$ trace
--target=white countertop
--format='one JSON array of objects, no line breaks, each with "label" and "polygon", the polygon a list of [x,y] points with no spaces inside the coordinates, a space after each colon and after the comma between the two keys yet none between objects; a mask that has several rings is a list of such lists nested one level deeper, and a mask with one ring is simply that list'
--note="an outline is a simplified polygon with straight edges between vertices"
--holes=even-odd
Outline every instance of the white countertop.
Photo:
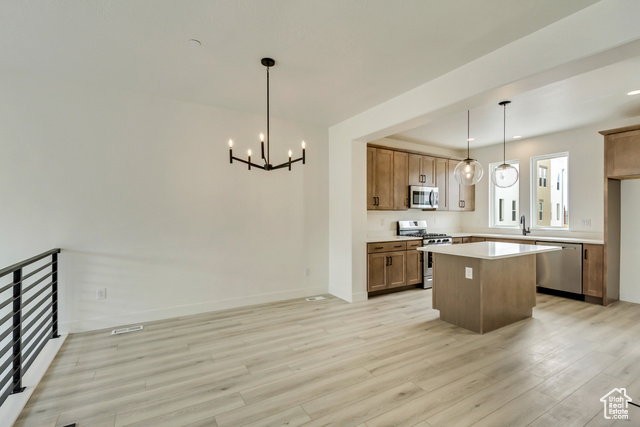
[{"label": "white countertop", "polygon": [[421,237],[399,236],[381,236],[383,237],[369,238],[367,239],[367,243],[371,243],[390,242],[399,241],[418,240],[422,240],[422,238]]},{"label": "white countertop", "polygon": [[504,258],[521,256],[561,250],[562,247],[535,245],[495,242],[478,242],[459,245],[435,245],[418,248],[418,250],[464,257],[486,259],[492,260]]},{"label": "white countertop", "polygon": [[588,239],[564,237],[556,237],[529,235],[526,236],[514,234],[498,234],[476,233],[452,233],[451,237],[469,237],[471,236],[489,238],[499,238],[525,240],[531,240],[532,242],[539,241],[559,242],[574,243],[599,244],[604,244],[603,240]]}]

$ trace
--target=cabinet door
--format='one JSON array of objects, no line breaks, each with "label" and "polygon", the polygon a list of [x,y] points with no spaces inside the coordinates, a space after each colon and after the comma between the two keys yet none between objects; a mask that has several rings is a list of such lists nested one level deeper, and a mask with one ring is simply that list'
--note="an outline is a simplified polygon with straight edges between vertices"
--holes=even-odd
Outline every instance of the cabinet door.
[{"label": "cabinet door", "polygon": [[368,255],[368,291],[370,292],[387,289],[387,273],[388,253],[376,253]]},{"label": "cabinet door", "polygon": [[400,287],[406,285],[406,251],[399,251],[395,252],[389,252],[385,254],[390,258],[390,264],[387,268],[387,278],[388,288]]},{"label": "cabinet door", "polygon": [[378,198],[377,201],[376,209],[381,210],[393,210],[393,150],[387,150],[377,149],[374,158],[374,180],[375,196]]},{"label": "cabinet door", "polygon": [[421,168],[421,172],[423,176],[423,186],[436,186],[436,171],[435,164],[436,158],[427,156],[422,156]]},{"label": "cabinet door", "polygon": [[408,209],[408,155],[407,153],[395,151],[393,155],[394,161],[393,169],[394,185],[394,210],[404,210]]},{"label": "cabinet door", "polygon": [[640,130],[634,130],[615,134],[607,135],[605,140],[606,160],[606,172],[608,177],[635,177],[640,176]]},{"label": "cabinet door", "polygon": [[583,294],[589,296],[597,297],[601,298],[603,295],[603,246],[599,245],[583,244]]},{"label": "cabinet door", "polygon": [[367,147],[367,210],[371,210],[375,209],[376,205],[375,190],[375,178],[374,180],[375,172],[375,156],[376,150],[375,148]]},{"label": "cabinet door", "polygon": [[461,210],[466,211],[475,211],[475,185],[471,186],[459,185],[461,197],[460,197],[462,204]]},{"label": "cabinet door", "polygon": [[448,159],[436,159],[436,164],[435,185],[438,189],[439,193],[439,199],[438,210],[449,210],[449,197],[447,188],[448,186]]},{"label": "cabinet door", "polygon": [[421,283],[423,279],[422,258],[422,252],[417,250],[407,250],[406,253],[406,285],[413,285]]},{"label": "cabinet door", "polygon": [[463,242],[463,238],[461,237],[455,237],[453,238],[452,239],[452,244],[462,244]]},{"label": "cabinet door", "polygon": [[449,205],[449,211],[462,211],[462,204],[460,200],[460,186],[455,179],[454,175],[455,167],[459,162],[455,160],[448,160],[448,186],[447,186]]},{"label": "cabinet door", "polygon": [[408,185],[424,186],[424,179],[421,173],[422,156],[414,154],[409,154],[408,159]]}]

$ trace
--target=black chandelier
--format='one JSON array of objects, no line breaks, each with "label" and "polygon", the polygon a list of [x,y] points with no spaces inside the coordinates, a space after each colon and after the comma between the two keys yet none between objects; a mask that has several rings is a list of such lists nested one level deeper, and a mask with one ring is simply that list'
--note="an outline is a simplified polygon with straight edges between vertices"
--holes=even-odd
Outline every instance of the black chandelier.
[{"label": "black chandelier", "polygon": [[292,151],[289,150],[288,155],[289,159],[285,162],[275,166],[270,163],[269,124],[270,124],[269,115],[269,68],[275,65],[275,61],[270,58],[262,58],[261,64],[266,67],[267,73],[267,111],[266,144],[266,157],[265,154],[265,138],[263,134],[260,134],[261,148],[261,157],[264,162],[262,166],[251,161],[252,150],[247,150],[248,156],[247,160],[242,159],[234,156],[232,150],[233,146],[233,142],[230,138],[229,142],[230,158],[230,164],[234,160],[248,165],[248,170],[251,170],[251,166],[267,171],[288,167],[289,171],[291,170],[291,165],[302,160],[302,164],[305,164],[305,141],[301,142],[302,150],[302,156],[296,159],[292,159]]}]

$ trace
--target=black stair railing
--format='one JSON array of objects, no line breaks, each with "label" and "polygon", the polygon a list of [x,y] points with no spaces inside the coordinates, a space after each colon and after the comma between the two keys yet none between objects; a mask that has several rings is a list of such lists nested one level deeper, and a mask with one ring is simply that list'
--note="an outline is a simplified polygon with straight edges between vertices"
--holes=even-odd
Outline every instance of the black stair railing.
[{"label": "black stair railing", "polygon": [[50,338],[58,338],[58,256],[61,249],[53,249],[0,270],[0,406],[4,403],[8,396],[23,391],[22,378]]}]

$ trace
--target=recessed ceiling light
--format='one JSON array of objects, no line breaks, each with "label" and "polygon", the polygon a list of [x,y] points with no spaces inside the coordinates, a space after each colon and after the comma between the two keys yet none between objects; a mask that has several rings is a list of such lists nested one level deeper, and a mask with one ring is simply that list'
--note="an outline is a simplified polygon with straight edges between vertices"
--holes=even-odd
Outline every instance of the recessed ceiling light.
[{"label": "recessed ceiling light", "polygon": [[474,141],[474,138],[468,138],[467,141]]},{"label": "recessed ceiling light", "polygon": [[190,45],[194,47],[197,47],[201,46],[201,42],[199,40],[195,39],[190,39],[189,42]]},{"label": "recessed ceiling light", "polygon": [[635,91],[628,92],[627,95],[636,95],[640,94],[640,90],[633,90]]},{"label": "recessed ceiling light", "polygon": [[515,139],[518,139],[523,137],[521,135],[517,135],[512,137]]}]

